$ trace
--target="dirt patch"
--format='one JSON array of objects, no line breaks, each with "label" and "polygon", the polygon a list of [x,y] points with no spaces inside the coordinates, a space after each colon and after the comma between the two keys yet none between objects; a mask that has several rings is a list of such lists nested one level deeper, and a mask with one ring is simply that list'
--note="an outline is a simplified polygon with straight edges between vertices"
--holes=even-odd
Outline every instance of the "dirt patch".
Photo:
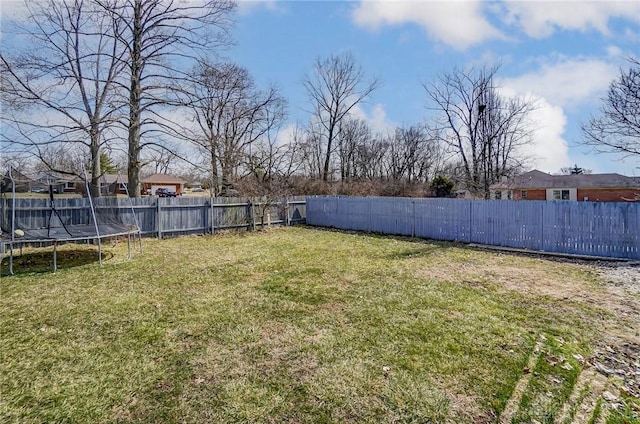
[{"label": "dirt patch", "polygon": [[[439,258],[433,258],[433,266],[423,267],[418,271],[423,277],[458,282],[477,288],[498,287],[528,295],[543,296],[562,301],[582,302],[616,315],[614,320],[623,320],[626,328],[622,329],[628,335],[640,337],[640,265],[614,265],[610,263],[597,263],[563,260],[545,260],[545,267],[539,266],[541,259],[507,254],[496,254],[491,263],[487,263],[477,252],[465,251],[465,256],[453,267],[449,264],[440,263]],[[632,324],[632,332],[627,326]]]},{"label": "dirt patch", "polygon": [[[640,320],[640,264],[574,261],[565,259],[557,260],[545,260],[545,267],[539,267],[540,258],[504,254],[497,254],[491,263],[482,260],[472,251],[465,251],[464,256],[453,268],[439,262],[438,258],[434,258],[434,266],[423,267],[418,271],[423,277],[457,282],[481,290],[504,290],[518,292],[526,296],[542,296],[557,300],[557,309],[581,303],[602,310],[599,320],[594,321],[601,336],[590,358],[585,358],[585,378],[591,387],[588,398],[582,402],[576,416],[578,422],[592,411],[597,399],[602,397],[603,407],[610,410],[622,407],[624,397],[640,399]],[[502,416],[509,417],[509,407]]]},{"label": "dirt patch", "polygon": [[640,264],[636,264],[632,265],[608,266],[599,266],[596,270],[606,284],[620,288],[628,292],[633,295],[640,295]]}]

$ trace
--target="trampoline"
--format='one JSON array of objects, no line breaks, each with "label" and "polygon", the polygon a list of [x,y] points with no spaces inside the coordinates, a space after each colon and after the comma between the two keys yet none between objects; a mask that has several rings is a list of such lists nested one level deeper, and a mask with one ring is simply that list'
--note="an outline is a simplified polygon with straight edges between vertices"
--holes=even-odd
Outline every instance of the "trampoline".
[{"label": "trampoline", "polygon": [[[1,252],[4,257],[9,257],[9,273],[14,275],[14,251],[19,248],[21,253],[24,245],[53,246],[52,272],[57,271],[57,248],[59,244],[68,242],[77,243],[84,241],[93,241],[98,247],[98,261],[102,265],[102,240],[106,238],[116,239],[126,237],[128,250],[127,259],[131,259],[131,241],[136,244],[136,235],[142,252],[141,234],[134,209],[127,192],[126,200],[103,193],[98,197],[91,197],[92,191],[85,172],[83,197],[67,198],[54,195],[54,180],[47,181],[48,191],[48,198],[26,198],[17,196],[17,188],[21,191],[29,191],[33,181],[10,168],[2,182],[2,205],[0,242],[2,246]],[[99,193],[100,188],[96,187],[93,192]]]}]

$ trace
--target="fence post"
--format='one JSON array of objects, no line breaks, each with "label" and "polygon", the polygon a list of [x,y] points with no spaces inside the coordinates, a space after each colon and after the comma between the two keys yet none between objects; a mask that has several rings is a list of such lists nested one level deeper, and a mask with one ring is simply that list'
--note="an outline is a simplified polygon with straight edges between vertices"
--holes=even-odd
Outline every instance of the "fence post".
[{"label": "fence post", "polygon": [[214,199],[212,196],[209,201],[210,201],[210,205],[211,221],[211,234],[213,235],[215,232],[215,225],[214,218],[215,218]]},{"label": "fence post", "polygon": [[156,202],[157,206],[156,213],[156,225],[157,229],[158,239],[162,239],[161,217],[161,207],[160,203],[161,199],[162,198],[158,197]]},{"label": "fence post", "polygon": [[255,218],[253,201],[250,199],[248,199],[247,207],[248,211],[248,223],[247,230],[250,231],[252,230],[255,231]]},{"label": "fence post", "polygon": [[285,197],[285,204],[286,222],[286,226],[290,226],[291,225],[290,214],[290,205],[288,197]]}]

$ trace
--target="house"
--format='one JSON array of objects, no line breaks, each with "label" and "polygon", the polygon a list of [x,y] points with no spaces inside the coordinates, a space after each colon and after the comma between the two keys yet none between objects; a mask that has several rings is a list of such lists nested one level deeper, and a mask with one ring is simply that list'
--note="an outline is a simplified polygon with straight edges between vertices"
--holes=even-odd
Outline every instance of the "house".
[{"label": "house", "polygon": [[82,192],[84,188],[83,184],[84,180],[74,175],[61,173],[53,171],[48,171],[44,172],[40,172],[33,178],[39,186],[45,188],[48,192],[50,188],[55,193],[71,193]]},{"label": "house", "polygon": [[143,193],[149,194],[153,195],[158,188],[165,188],[172,192],[174,192],[178,195],[182,195],[184,189],[185,181],[177,177],[166,174],[155,174],[142,180],[143,188],[142,186]]},{"label": "house", "polygon": [[6,172],[0,183],[0,192],[11,192],[13,189],[16,192],[44,192],[48,191],[48,187],[36,181],[32,178],[21,172],[15,169],[11,169]]},{"label": "house", "polygon": [[597,174],[552,175],[537,170],[533,170],[510,179],[506,179],[490,187],[491,199],[538,200],[554,200],[610,202],[638,201],[640,197],[640,177],[630,177],[615,173]]},{"label": "house", "polygon": [[202,183],[198,181],[191,181],[193,182],[189,182],[185,183],[185,188],[193,190],[194,189],[198,190],[203,189],[203,183]]},{"label": "house", "polygon": [[72,174],[67,174],[51,171],[40,172],[32,176],[21,172],[12,168],[11,173],[7,172],[2,178],[1,189],[2,192],[7,192],[12,190],[13,184],[16,192],[48,193],[50,190],[54,193],[81,193],[84,189],[84,180]]},{"label": "house", "polygon": [[100,186],[102,194],[127,194],[128,177],[120,174],[103,174],[100,178]]}]

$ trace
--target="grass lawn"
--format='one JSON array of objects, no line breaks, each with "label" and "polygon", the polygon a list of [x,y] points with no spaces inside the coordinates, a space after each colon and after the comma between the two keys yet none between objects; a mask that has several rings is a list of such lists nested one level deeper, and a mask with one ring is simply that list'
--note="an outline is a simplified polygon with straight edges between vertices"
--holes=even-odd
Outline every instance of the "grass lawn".
[{"label": "grass lawn", "polygon": [[[49,273],[50,250],[27,251],[18,261],[15,276],[6,276],[6,258],[2,265],[0,324],[0,422],[40,423],[44,422],[199,423],[445,422],[460,423],[497,422],[573,422],[593,386],[578,382],[594,346],[639,339],[638,308],[640,300],[604,283],[591,266],[475,250],[454,244],[299,228],[144,241],[144,251],[126,262],[126,243],[108,247],[103,267],[98,266],[91,246],[64,246],[58,250],[58,273]],[[621,395],[621,407],[613,411],[596,396],[588,417],[595,422],[637,422],[638,400]]]}]

